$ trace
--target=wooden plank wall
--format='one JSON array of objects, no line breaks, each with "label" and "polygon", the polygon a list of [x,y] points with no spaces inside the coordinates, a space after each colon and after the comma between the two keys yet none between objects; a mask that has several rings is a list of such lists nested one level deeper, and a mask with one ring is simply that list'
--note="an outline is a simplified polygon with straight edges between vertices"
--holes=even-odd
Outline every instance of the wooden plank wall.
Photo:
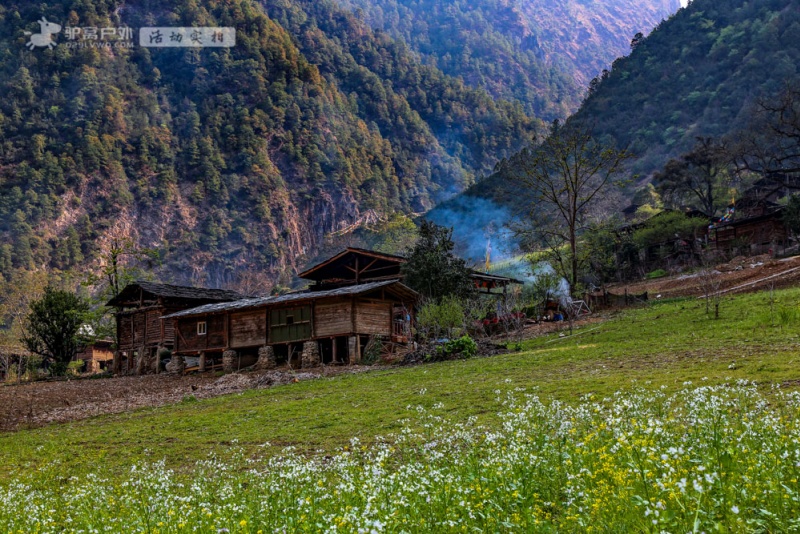
[{"label": "wooden plank wall", "polygon": [[131,316],[127,315],[121,315],[119,318],[118,328],[119,348],[122,350],[131,349],[133,346],[133,320]]},{"label": "wooden plank wall", "polygon": [[356,332],[360,334],[391,335],[392,331],[391,315],[392,307],[392,302],[380,302],[357,300],[356,305],[355,314]]},{"label": "wooden plank wall", "polygon": [[[269,339],[270,343],[278,343],[298,341],[311,339],[312,335],[311,321],[312,319],[312,309],[311,305],[303,305],[290,308],[270,309],[270,318],[269,322],[270,330]],[[292,317],[292,324],[289,324],[288,317]]]},{"label": "wooden plank wall", "polygon": [[139,347],[144,343],[145,339],[145,313],[136,313],[132,315],[133,323],[133,347]]},{"label": "wooden plank wall", "polygon": [[[178,320],[178,331],[177,350],[182,351],[189,351],[216,350],[225,349],[225,316],[220,315],[208,317],[189,317]],[[203,321],[207,322],[207,333],[204,335],[197,335],[197,323]]]},{"label": "wooden plank wall", "polygon": [[208,341],[207,348],[226,348],[226,339],[225,316],[221,315],[207,317],[207,335]]},{"label": "wooden plank wall", "polygon": [[164,311],[159,309],[157,310],[151,310],[146,312],[146,343],[156,345],[161,342],[161,323],[160,318]]},{"label": "wooden plank wall", "polygon": [[314,319],[315,333],[317,337],[323,337],[339,335],[345,335],[354,332],[352,321],[352,301],[348,299],[333,302],[317,303],[314,310]]},{"label": "wooden plank wall", "polygon": [[264,309],[250,311],[230,314],[230,346],[233,348],[250,347],[260,346],[266,344],[267,328],[266,312]]}]

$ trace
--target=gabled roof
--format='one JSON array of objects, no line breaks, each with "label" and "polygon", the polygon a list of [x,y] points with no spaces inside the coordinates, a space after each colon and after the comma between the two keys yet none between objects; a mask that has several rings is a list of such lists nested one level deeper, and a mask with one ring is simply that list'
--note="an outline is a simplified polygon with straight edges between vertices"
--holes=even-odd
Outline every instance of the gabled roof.
[{"label": "gabled roof", "polygon": [[336,255],[298,274],[299,278],[317,281],[328,280],[346,280],[355,277],[355,265],[357,261],[361,262],[358,267],[360,276],[364,276],[364,279],[377,276],[391,276],[399,273],[400,265],[406,261],[405,257],[353,247],[349,247]]},{"label": "gabled roof", "polygon": [[305,291],[278,296],[244,299],[233,302],[214,304],[209,304],[167,315],[164,319],[212,314],[230,311],[236,311],[267,306],[281,305],[291,303],[337,297],[362,295],[383,288],[389,290],[402,298],[417,299],[418,294],[397,280],[390,280],[349,286],[323,291]]},{"label": "gabled roof", "polygon": [[137,281],[128,285],[114,298],[109,301],[105,306],[122,306],[138,303],[141,297],[148,300],[160,297],[184,300],[211,301],[224,302],[242,299],[244,296],[234,291],[218,289],[201,288],[186,286],[180,286],[144,281]]}]

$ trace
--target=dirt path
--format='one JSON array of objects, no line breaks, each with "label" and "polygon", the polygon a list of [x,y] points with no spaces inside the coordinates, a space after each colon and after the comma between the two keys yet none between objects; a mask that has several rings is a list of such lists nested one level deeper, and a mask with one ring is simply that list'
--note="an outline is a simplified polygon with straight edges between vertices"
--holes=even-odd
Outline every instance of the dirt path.
[{"label": "dirt path", "polygon": [[[776,260],[767,255],[751,257],[738,257],[726,263],[716,266],[716,270],[720,272],[721,290],[726,293],[753,292],[775,287],[775,289],[788,287],[800,284],[800,256]],[[616,294],[622,294],[627,287],[628,294],[639,294],[647,291],[651,300],[661,294],[661,298],[667,298],[691,296],[699,296],[703,294],[702,282],[700,276],[694,272],[656,279],[626,284],[616,284],[609,286],[609,290]]]}]

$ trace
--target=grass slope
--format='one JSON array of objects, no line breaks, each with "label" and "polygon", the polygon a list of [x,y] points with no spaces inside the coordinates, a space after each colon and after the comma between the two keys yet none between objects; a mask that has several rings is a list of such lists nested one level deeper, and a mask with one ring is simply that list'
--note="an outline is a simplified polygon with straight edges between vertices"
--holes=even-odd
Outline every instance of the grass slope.
[{"label": "grass slope", "polygon": [[296,446],[301,452],[332,451],[358,436],[363,443],[417,424],[408,406],[433,407],[441,402],[448,419],[457,422],[475,415],[480,423],[495,424],[505,392],[516,388],[537,389],[543,400],[554,399],[574,402],[587,392],[602,396],[637,386],[676,392],[689,380],[697,385],[717,384],[743,378],[756,381],[767,389],[776,383],[792,386],[800,380],[798,367],[800,330],[797,311],[800,288],[775,292],[772,308],[769,293],[737,296],[724,301],[720,320],[707,318],[703,302],[695,299],[656,302],[647,307],[616,314],[606,322],[577,331],[575,338],[548,337],[526,341],[521,352],[509,355],[336,377],[201,401],[188,399],[181,404],[0,435],[0,461],[4,478],[13,472],[58,462],[63,477],[100,466],[119,473],[134,462],[166,459],[166,464],[183,470],[213,452],[223,453],[235,442],[248,454],[273,455],[287,446]]}]

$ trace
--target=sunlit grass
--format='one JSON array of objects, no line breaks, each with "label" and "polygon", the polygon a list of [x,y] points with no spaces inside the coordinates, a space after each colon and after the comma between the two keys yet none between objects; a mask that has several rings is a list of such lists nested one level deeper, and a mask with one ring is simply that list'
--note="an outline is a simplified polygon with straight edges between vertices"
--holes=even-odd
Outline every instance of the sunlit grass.
[{"label": "sunlit grass", "polygon": [[247,457],[272,457],[291,445],[304,454],[314,455],[334,452],[356,438],[370,447],[377,437],[395,434],[407,427],[418,431],[421,424],[404,409],[410,405],[429,409],[438,404],[454,425],[471,419],[488,428],[500,428],[502,404],[496,399],[517,388],[537,388],[542,399],[577,403],[585,393],[603,397],[638,387],[670,393],[683,388],[684,382],[712,385],[743,379],[755,381],[769,396],[773,383],[793,388],[800,378],[800,327],[796,313],[800,290],[777,291],[772,302],[768,293],[739,296],[724,301],[720,320],[707,317],[703,300],[691,299],[653,303],[647,307],[613,314],[607,321],[577,330],[574,337],[561,337],[557,334],[524,342],[521,353],[348,375],[151,409],[0,435],[0,478],[10,480],[22,473],[57,464],[61,478],[102,470],[111,477],[124,476],[131,464],[166,460],[166,467],[189,474],[196,462],[211,453],[226,455],[234,441]]},{"label": "sunlit grass", "polygon": [[[367,444],[355,439],[337,453],[309,456],[289,451],[266,460],[252,459],[234,442],[223,457],[200,460],[188,474],[174,473],[161,462],[137,464],[119,478],[89,472],[66,478],[57,464],[26,472],[0,489],[0,529],[9,532],[111,531],[116,532],[457,532],[608,532],[791,531],[800,527],[800,395],[773,393],[769,399],[753,385],[742,382],[723,386],[690,386],[669,395],[660,390],[638,390],[605,398],[590,395],[573,404],[543,400],[539,395],[517,391],[505,395],[498,391],[495,402],[502,406],[496,427],[483,427],[474,419],[453,423],[444,405],[401,407],[400,412],[414,424],[396,435]],[[419,392],[418,400],[425,400],[428,392]],[[777,409],[769,401],[778,398]]]}]

